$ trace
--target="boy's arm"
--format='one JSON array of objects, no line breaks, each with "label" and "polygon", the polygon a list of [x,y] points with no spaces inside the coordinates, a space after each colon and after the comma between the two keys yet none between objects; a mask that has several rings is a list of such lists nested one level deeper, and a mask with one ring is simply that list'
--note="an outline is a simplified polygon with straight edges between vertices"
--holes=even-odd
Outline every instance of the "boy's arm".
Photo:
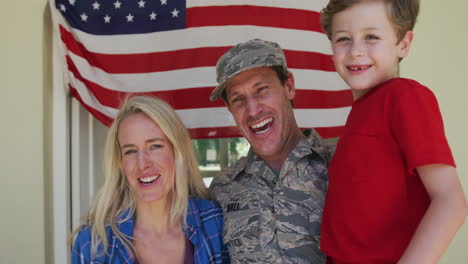
[{"label": "boy's arm", "polygon": [[397,264],[418,263],[437,263],[453,238],[456,232],[464,222],[467,212],[467,202],[456,172],[455,168],[451,166],[440,164],[433,164],[420,167],[416,169],[431,199],[430,205],[419,225],[406,250]]}]

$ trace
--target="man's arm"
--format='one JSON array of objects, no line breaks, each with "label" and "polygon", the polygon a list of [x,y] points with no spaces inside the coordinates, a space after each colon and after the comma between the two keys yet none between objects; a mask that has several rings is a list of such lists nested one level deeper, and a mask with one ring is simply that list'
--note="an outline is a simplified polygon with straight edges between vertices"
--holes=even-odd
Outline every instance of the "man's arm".
[{"label": "man's arm", "polygon": [[311,129],[310,132],[311,134],[314,138],[314,150],[319,152],[319,155],[323,158],[327,165],[328,166],[335,152],[336,148],[336,144],[334,144],[322,138],[315,129]]},{"label": "man's arm", "polygon": [[240,170],[245,167],[246,157],[241,157],[240,159],[230,166],[220,171],[213,179],[208,189],[209,193],[209,198],[216,201],[221,205],[220,197],[218,197],[220,194],[226,192],[227,186],[231,181],[234,176],[239,173]]},{"label": "man's arm", "polygon": [[426,263],[428,264],[437,263],[445,251],[458,230],[464,222],[467,214],[467,202],[461,185],[454,167],[441,164],[433,164],[431,165],[423,166],[416,169],[431,199],[430,205],[419,225],[409,245],[398,263],[400,264],[413,263]]}]

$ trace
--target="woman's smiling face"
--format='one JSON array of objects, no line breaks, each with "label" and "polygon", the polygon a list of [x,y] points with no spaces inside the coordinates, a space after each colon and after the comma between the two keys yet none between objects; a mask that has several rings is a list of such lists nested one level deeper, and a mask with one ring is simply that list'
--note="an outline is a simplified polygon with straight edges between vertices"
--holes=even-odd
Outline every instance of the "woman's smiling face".
[{"label": "woman's smiling face", "polygon": [[120,148],[122,155],[122,169],[129,185],[135,193],[137,203],[144,202],[162,201],[166,202],[172,199],[172,192],[175,182],[175,162],[173,146],[161,129],[153,120],[143,113],[138,113],[126,117],[120,124],[118,130],[118,139]]}]

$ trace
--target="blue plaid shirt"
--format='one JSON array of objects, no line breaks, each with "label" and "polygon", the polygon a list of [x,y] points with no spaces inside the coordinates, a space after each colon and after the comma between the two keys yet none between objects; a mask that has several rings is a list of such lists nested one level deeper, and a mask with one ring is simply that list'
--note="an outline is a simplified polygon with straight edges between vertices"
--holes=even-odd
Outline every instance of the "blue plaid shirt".
[{"label": "blue plaid shirt", "polygon": [[[189,200],[187,218],[187,227],[183,230],[187,237],[193,245],[194,259],[194,264],[215,264],[230,263],[228,251],[222,240],[223,224],[223,218],[222,211],[215,202],[202,199],[190,198]],[[97,264],[101,263],[112,264],[118,264],[123,263],[130,264],[135,263],[121,242],[113,233],[110,227],[106,228],[106,232],[109,243],[108,254],[98,254],[99,256],[91,258],[90,254],[91,244],[91,226],[84,226],[77,235],[72,251],[72,264],[86,264],[90,263]],[[118,225],[119,230],[126,235],[133,237],[134,223],[134,215],[131,219]],[[102,246],[98,249],[102,252]]]}]

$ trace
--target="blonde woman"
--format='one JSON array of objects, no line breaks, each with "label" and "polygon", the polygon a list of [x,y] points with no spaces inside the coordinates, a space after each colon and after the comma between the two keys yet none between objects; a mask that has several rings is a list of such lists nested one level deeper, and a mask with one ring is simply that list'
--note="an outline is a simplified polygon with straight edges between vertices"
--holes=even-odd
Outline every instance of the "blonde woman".
[{"label": "blonde woman", "polygon": [[207,192],[198,169],[198,165],[187,130],[173,109],[166,103],[156,98],[139,96],[131,98],[123,105],[109,130],[104,153],[105,182],[90,210],[84,225],[76,231],[72,253],[72,263],[202,263],[229,263],[228,251],[222,241],[223,220],[222,211],[215,202],[206,200]]}]

